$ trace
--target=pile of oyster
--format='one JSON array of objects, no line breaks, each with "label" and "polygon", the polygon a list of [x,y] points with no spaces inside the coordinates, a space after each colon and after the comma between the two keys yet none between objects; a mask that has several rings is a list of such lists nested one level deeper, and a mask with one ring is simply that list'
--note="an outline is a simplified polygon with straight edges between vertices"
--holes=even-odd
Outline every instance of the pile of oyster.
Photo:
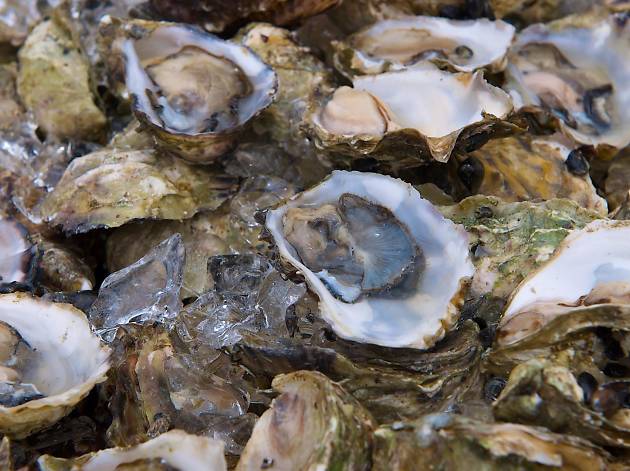
[{"label": "pile of oyster", "polygon": [[0,3],[0,469],[10,471],[424,470],[625,469],[630,468],[630,1],[506,0],[6,0]]}]

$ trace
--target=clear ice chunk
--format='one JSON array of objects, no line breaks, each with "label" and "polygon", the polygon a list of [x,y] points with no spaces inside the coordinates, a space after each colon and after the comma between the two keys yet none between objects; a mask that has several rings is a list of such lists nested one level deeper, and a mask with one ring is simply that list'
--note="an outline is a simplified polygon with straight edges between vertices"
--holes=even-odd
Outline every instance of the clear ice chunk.
[{"label": "clear ice chunk", "polygon": [[305,284],[297,284],[283,278],[279,272],[273,268],[265,258],[255,255],[228,255],[212,257],[209,262],[209,269],[214,279],[214,290],[203,295],[183,310],[177,324],[178,332],[184,340],[216,349],[233,345],[241,339],[243,331],[272,333],[279,336],[287,336],[286,315],[287,309],[298,301],[306,292]]},{"label": "clear ice chunk", "polygon": [[134,264],[110,275],[103,281],[97,298],[89,312],[90,319],[95,327],[103,334],[118,326],[133,322],[138,323],[157,321],[169,324],[178,314],[181,308],[180,291],[182,285],[185,256],[185,248],[180,234],[176,233],[162,242]]}]

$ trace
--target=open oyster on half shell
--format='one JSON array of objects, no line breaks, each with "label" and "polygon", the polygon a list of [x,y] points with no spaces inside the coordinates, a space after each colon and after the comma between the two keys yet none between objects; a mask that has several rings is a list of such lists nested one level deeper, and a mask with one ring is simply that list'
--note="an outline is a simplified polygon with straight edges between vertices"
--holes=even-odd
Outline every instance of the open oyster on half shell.
[{"label": "open oyster on half shell", "polygon": [[456,320],[466,282],[473,273],[473,267],[468,255],[468,240],[464,231],[446,219],[411,186],[399,180],[378,174],[336,171],[328,179],[312,189],[298,195],[282,206],[267,213],[266,224],[283,259],[303,274],[311,288],[319,297],[321,315],[341,337],[361,342],[393,347],[428,348],[434,344]]},{"label": "open oyster on half shell", "polygon": [[630,59],[627,46],[630,36],[630,24],[621,16],[614,15],[599,21],[589,17],[574,17],[572,21],[565,20],[547,25],[540,24],[529,27],[519,34],[509,56],[506,88],[512,96],[516,108],[526,111],[544,110],[557,120],[562,131],[579,143],[606,148],[622,148],[630,143],[630,96],[626,91],[630,78]]},{"label": "open oyster on half shell", "polygon": [[121,55],[124,66],[114,57],[110,65],[113,76],[120,72],[121,64],[124,69],[124,80],[136,117],[147,125],[161,146],[190,161],[206,164],[231,149],[238,133],[248,121],[273,102],[277,87],[277,77],[274,71],[248,48],[216,37],[194,26],[137,20],[125,23],[106,17],[102,23],[102,35],[115,37],[111,43],[115,55]]},{"label": "open oyster on half shell", "polygon": [[504,120],[512,110],[512,103],[508,95],[500,89],[489,84],[480,72],[451,74],[440,70],[429,63],[412,69],[354,78],[353,87],[343,86],[336,89],[332,95],[313,105],[305,118],[304,128],[319,148],[356,157],[368,156],[386,160],[399,160],[407,159],[418,161],[434,159],[441,162],[447,161],[456,145],[468,147],[471,137],[475,136],[476,146],[480,145],[492,135],[502,130],[505,124]]},{"label": "open oyster on half shell", "polygon": [[105,380],[109,366],[109,350],[92,331],[84,314],[72,306],[65,304],[56,304],[36,299],[27,294],[7,294],[0,297],[0,431],[10,436],[20,438],[52,425],[70,412],[77,403],[86,396],[95,385]]},{"label": "open oyster on half shell", "polygon": [[350,78],[356,75],[375,74],[408,68],[423,62],[432,62],[441,67],[460,72],[473,72],[479,69],[486,69],[492,72],[502,71],[506,64],[505,56],[513,39],[515,30],[513,26],[503,21],[491,21],[487,19],[456,21],[438,17],[419,16],[380,21],[348,37],[345,41],[335,43],[335,67]]}]

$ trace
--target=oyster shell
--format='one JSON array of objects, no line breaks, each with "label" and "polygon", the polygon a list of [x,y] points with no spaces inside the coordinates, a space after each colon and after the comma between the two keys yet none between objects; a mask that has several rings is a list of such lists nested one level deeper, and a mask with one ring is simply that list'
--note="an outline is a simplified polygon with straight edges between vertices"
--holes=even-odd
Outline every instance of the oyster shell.
[{"label": "oyster shell", "polygon": [[41,205],[41,214],[50,224],[62,226],[66,232],[85,232],[97,227],[117,227],[131,220],[145,218],[178,219],[189,218],[202,209],[215,209],[225,201],[234,185],[234,178],[218,175],[210,169],[192,166],[180,160],[150,149],[125,151],[106,148],[75,159],[71,162],[53,191],[48,194]]},{"label": "oyster shell", "polygon": [[307,470],[328,469],[340,466],[346,469],[368,469],[370,461],[371,433],[374,427],[371,416],[343,388],[319,372],[298,371],[290,374],[277,376],[271,386],[281,394],[273,401],[270,409],[264,413],[258,421],[236,468],[237,471],[271,468],[282,470]]},{"label": "oyster shell", "polygon": [[554,23],[547,25],[534,25],[522,31],[518,36],[509,56],[506,89],[511,93],[516,109],[529,110],[542,109],[558,122],[561,130],[577,142],[598,147],[605,153],[611,149],[622,148],[630,143],[630,109],[628,96],[624,91],[630,77],[630,70],[627,66],[627,42],[630,35],[630,24],[615,16],[611,16],[598,22],[588,17]]},{"label": "oyster shell", "polygon": [[573,231],[558,247],[552,257],[538,270],[527,277],[512,294],[501,321],[499,341],[503,346],[515,342],[531,331],[524,326],[531,325],[538,330],[546,323],[557,309],[571,311],[571,306],[602,304],[626,304],[630,283],[630,262],[628,246],[630,242],[630,225],[625,221],[596,220],[582,229]]},{"label": "oyster shell", "polygon": [[611,210],[617,209],[625,201],[630,190],[630,148],[624,148],[618,153],[610,163],[605,181],[605,193]]},{"label": "oyster shell", "polygon": [[456,146],[467,148],[471,144],[474,136],[475,145],[480,145],[491,135],[511,129],[504,120],[512,110],[512,104],[508,95],[485,80],[480,72],[473,74],[465,73],[453,74],[442,71],[429,64],[411,69],[354,78],[352,88],[345,86],[339,88],[330,96],[311,106],[305,118],[305,130],[319,148],[356,157],[372,156],[385,161],[406,159],[418,161],[434,159],[441,162],[447,161]]},{"label": "oyster shell", "polygon": [[19,51],[19,71],[17,81],[17,89],[21,99],[28,109],[32,111],[39,126],[45,133],[60,138],[97,140],[103,136],[107,123],[105,116],[95,103],[90,89],[88,64],[70,33],[60,21],[54,17],[41,23],[32,31]]},{"label": "oyster shell", "polygon": [[0,321],[14,329],[36,354],[20,372],[21,382],[33,384],[43,396],[14,406],[0,406],[0,431],[12,437],[23,437],[49,426],[68,414],[77,403],[86,396],[95,385],[105,380],[109,365],[109,351],[91,331],[89,324],[83,313],[70,305],[49,303],[32,297],[26,294],[0,295]]},{"label": "oyster shell", "polygon": [[16,282],[21,283],[28,282],[32,278],[34,266],[33,262],[35,258],[36,250],[31,241],[25,228],[15,220],[0,217],[0,285]]},{"label": "oyster shell", "polygon": [[304,275],[311,288],[320,297],[320,314],[330,323],[337,334],[347,339],[393,347],[428,348],[441,338],[456,319],[466,281],[474,272],[468,256],[467,238],[462,230],[441,217],[429,202],[423,200],[413,187],[393,178],[369,173],[334,171],[327,180],[310,190],[294,197],[286,204],[267,213],[266,224],[283,259]]},{"label": "oyster shell", "polygon": [[120,469],[143,470],[168,470],[173,469],[185,471],[226,471],[227,467],[223,453],[223,443],[215,439],[188,434],[180,430],[170,430],[151,440],[133,447],[125,448],[110,448],[76,458],[70,459],[55,458],[48,455],[44,455],[38,459],[37,464],[42,471],[115,471]]},{"label": "oyster shell", "polygon": [[249,121],[272,103],[276,94],[277,78],[276,73],[248,48],[218,38],[192,26],[136,20],[125,23],[106,17],[102,23],[103,36],[113,35],[111,46],[115,55],[110,66],[115,75],[122,59],[124,70],[124,82],[132,102],[133,111],[139,120],[146,124],[161,146],[192,162],[209,163],[232,148],[238,134]]},{"label": "oyster shell", "polygon": [[461,416],[445,414],[431,414],[414,422],[398,423],[381,427],[375,433],[373,469],[417,469],[432,468],[454,470],[466,468],[492,470],[555,469],[571,469],[584,471],[609,469],[610,457],[605,451],[575,437],[550,433],[546,429],[508,423],[487,424]]},{"label": "oyster shell", "polygon": [[254,23],[242,29],[237,36],[243,45],[250,48],[275,70],[278,76],[278,91],[275,101],[266,109],[261,114],[253,124],[254,130],[267,132],[281,145],[285,147],[292,141],[301,143],[304,139],[299,127],[309,100],[315,95],[332,89],[332,75],[322,62],[307,49],[299,44],[289,30],[262,23]]},{"label": "oyster shell", "polygon": [[412,67],[418,63],[429,61],[439,66],[460,72],[473,72],[479,69],[486,69],[491,72],[499,72],[505,68],[507,51],[513,39],[515,30],[513,26],[502,21],[491,21],[486,19],[459,21],[427,16],[380,21],[350,36],[344,41],[335,43],[336,52],[334,57],[335,67],[350,79],[358,75],[375,74]]},{"label": "oyster shell", "polygon": [[[607,216],[607,201],[598,195],[588,173],[588,164],[579,148],[575,148],[564,136],[558,134],[550,137],[535,137],[521,136],[492,140],[481,148],[469,154],[468,158],[459,165],[458,174],[459,181],[467,192],[500,197],[505,202],[536,200],[549,200],[555,198],[565,198],[575,201],[583,207],[595,211],[601,216]],[[475,176],[476,166],[480,166],[480,171]]]},{"label": "oyster shell", "polygon": [[581,207],[574,202],[564,199],[555,199],[543,202],[504,203],[497,198],[484,196],[472,196],[455,205],[439,207],[442,214],[456,223],[464,225],[469,235],[473,262],[476,267],[470,290],[477,295],[488,293],[500,298],[506,298],[527,275],[546,261],[552,254],[560,242],[575,228],[581,228],[598,217],[598,214]]}]

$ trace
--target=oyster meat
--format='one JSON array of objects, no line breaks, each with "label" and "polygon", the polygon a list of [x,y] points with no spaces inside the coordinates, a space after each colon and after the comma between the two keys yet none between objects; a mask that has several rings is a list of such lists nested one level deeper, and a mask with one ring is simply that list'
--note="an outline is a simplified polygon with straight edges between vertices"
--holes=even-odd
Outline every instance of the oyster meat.
[{"label": "oyster meat", "polygon": [[412,67],[417,64],[428,61],[455,71],[464,72],[473,72],[479,69],[487,69],[492,72],[499,72],[506,66],[505,57],[514,36],[515,30],[513,26],[503,21],[491,21],[487,19],[458,21],[435,17],[419,16],[418,17],[387,20],[380,21],[350,36],[344,41],[335,43],[336,54],[334,58],[336,68],[350,78],[358,75],[375,74]]},{"label": "oyster meat", "polygon": [[266,224],[283,259],[303,274],[310,286],[319,296],[321,315],[330,323],[337,334],[348,339],[394,347],[428,348],[435,343],[456,320],[466,282],[474,273],[468,254],[467,238],[462,230],[445,219],[409,185],[395,179],[377,174],[335,171],[327,180],[310,190],[294,197],[286,204],[267,213]]},{"label": "oyster meat", "polygon": [[27,282],[31,276],[32,265],[31,264],[34,258],[34,248],[24,227],[16,221],[0,217],[0,285],[15,282]]},{"label": "oyster meat", "polygon": [[248,48],[221,39],[189,25],[135,21],[122,24],[106,17],[101,25],[106,35],[110,29],[115,37],[112,44],[116,53],[121,55],[124,65],[124,79],[135,115],[148,126],[163,147],[186,159],[196,162],[207,163],[228,151],[234,144],[237,134],[247,122],[273,102],[277,87],[277,75]]},{"label": "oyster meat", "polygon": [[[412,69],[358,77],[353,80],[353,87],[344,86],[336,89],[327,100],[312,108],[306,118],[306,130],[320,148],[353,155],[384,154],[383,159],[395,159],[397,153],[420,160],[431,158],[441,162],[447,161],[456,145],[466,146],[466,140],[473,135],[492,135],[512,110],[512,103],[508,95],[500,89],[489,84],[480,72],[452,74],[438,69],[429,63]],[[384,150],[388,147],[402,146],[403,150]]]},{"label": "oyster meat", "polygon": [[627,43],[630,36],[630,24],[616,15],[600,21],[586,17],[582,22],[578,16],[574,22],[563,21],[556,24],[531,26],[519,34],[509,56],[509,64],[507,70],[508,80],[505,88],[510,92],[516,108],[530,109],[537,108],[545,110],[559,122],[562,131],[579,143],[607,148],[622,148],[630,143],[630,114],[629,97],[625,90],[630,77]]}]

